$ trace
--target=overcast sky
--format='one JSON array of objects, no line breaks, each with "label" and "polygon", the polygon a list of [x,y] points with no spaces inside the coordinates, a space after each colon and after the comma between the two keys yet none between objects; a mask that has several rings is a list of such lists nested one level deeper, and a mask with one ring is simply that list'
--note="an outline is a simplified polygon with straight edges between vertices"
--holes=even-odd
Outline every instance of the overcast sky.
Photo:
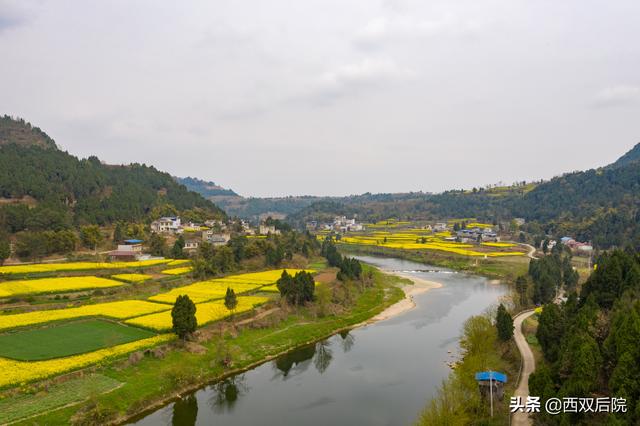
[{"label": "overcast sky", "polygon": [[0,0],[0,112],[24,118],[49,133],[63,149],[82,157],[96,155],[108,163],[144,162],[179,176],[193,176],[212,181],[245,195],[262,196],[297,194],[338,195],[372,192],[432,191],[552,177],[563,172],[608,164],[640,141],[640,4],[639,0],[435,0],[334,0],[124,1]]}]

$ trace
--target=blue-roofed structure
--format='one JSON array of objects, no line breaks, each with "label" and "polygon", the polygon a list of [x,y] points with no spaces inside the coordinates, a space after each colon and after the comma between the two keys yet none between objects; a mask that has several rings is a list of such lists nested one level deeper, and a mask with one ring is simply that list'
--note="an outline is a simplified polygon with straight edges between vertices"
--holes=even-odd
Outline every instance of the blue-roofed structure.
[{"label": "blue-roofed structure", "polygon": [[480,372],[476,373],[475,378],[478,381],[490,381],[490,380],[499,382],[503,383],[507,383],[507,377],[505,374],[497,372],[489,371],[491,372]]},{"label": "blue-roofed structure", "polygon": [[124,243],[127,244],[140,244],[144,241],[143,240],[137,239],[127,239],[129,240],[124,240]]}]

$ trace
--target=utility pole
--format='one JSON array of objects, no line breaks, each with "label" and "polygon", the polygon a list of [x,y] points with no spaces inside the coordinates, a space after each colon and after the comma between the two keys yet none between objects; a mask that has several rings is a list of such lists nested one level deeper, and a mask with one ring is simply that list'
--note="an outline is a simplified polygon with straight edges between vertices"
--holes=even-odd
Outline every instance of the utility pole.
[{"label": "utility pole", "polygon": [[492,418],[493,416],[493,387],[492,380],[493,372],[491,371],[489,371],[490,385],[490,401],[491,399],[490,406],[490,412]]}]

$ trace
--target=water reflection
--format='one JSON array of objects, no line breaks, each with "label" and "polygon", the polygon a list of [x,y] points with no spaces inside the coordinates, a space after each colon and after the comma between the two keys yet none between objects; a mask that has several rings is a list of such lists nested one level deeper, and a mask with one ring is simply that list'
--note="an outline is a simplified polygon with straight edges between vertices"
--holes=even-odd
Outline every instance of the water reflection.
[{"label": "water reflection", "polygon": [[350,351],[354,345],[355,343],[355,336],[349,331],[351,330],[347,330],[340,333],[339,334],[342,339],[341,341],[341,345],[344,353],[346,353]]},{"label": "water reflection", "polygon": [[[331,341],[327,339],[313,344],[307,345],[278,357],[273,363],[274,368],[281,373],[281,376],[285,381],[291,375],[299,374],[307,370],[312,363],[317,371],[322,374],[328,369],[333,358],[333,351],[331,347]],[[351,334],[347,331],[339,334],[342,338],[341,344],[344,352],[348,352],[353,347],[355,340]],[[274,378],[280,376],[278,373]]]},{"label": "water reflection", "polygon": [[195,394],[191,394],[184,398],[177,401],[173,404],[172,423],[173,426],[191,426],[195,425],[198,413],[198,403]]},{"label": "water reflection", "polygon": [[296,350],[291,351],[277,358],[274,362],[274,366],[281,372],[283,377],[286,378],[295,365],[300,372],[307,369],[309,362],[313,357],[315,353],[315,346],[313,343],[312,345],[304,346]]},{"label": "water reflection", "polygon": [[314,364],[319,373],[322,374],[327,370],[333,358],[333,354],[331,348],[330,349],[331,344],[329,340],[324,340],[316,344],[316,353],[314,361]]},{"label": "water reflection", "polygon": [[213,412],[220,414],[232,412],[239,397],[248,393],[249,389],[246,383],[244,374],[228,378],[211,386],[211,396],[209,400],[209,404]]}]

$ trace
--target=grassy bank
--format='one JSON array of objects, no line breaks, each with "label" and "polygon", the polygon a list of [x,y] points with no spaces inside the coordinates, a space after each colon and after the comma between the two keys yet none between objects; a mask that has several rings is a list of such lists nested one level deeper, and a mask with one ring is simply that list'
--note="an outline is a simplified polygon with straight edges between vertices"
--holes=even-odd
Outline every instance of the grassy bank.
[{"label": "grassy bank", "polygon": [[342,244],[338,246],[340,250],[346,253],[368,255],[378,255],[389,256],[451,269],[479,275],[494,279],[501,279],[512,284],[519,275],[527,274],[529,258],[525,256],[518,256],[482,259],[452,254],[447,254],[429,250],[409,250],[395,249],[368,245]]},{"label": "grassy bank", "polygon": [[[363,322],[404,297],[404,293],[396,286],[402,279],[373,270],[370,286],[356,284],[342,285],[318,291],[318,300],[313,306],[297,309],[278,309],[271,315],[237,329],[227,326],[225,332],[218,324],[207,328],[212,337],[200,343],[204,353],[194,353],[181,349],[171,350],[162,358],[146,356],[133,366],[122,363],[98,369],[101,374],[124,384],[111,392],[98,395],[86,395],[86,401],[32,418],[21,424],[66,424],[71,422],[93,424],[120,423],[148,409],[157,407],[187,391],[229,375],[252,367],[304,344],[319,340]],[[345,302],[338,306],[326,301],[332,298],[338,298]]]},{"label": "grassy bank", "polygon": [[[477,424],[482,425],[508,425],[510,416],[509,407],[509,398],[515,391],[520,361],[519,353],[514,341],[502,342],[498,340],[496,329],[487,315],[482,315],[469,318],[464,326],[460,345],[463,352],[463,358],[456,368],[442,384],[437,395],[427,404],[417,423],[418,426],[444,426]],[[497,371],[507,374],[508,381],[504,388],[505,394],[502,400],[494,399],[493,417],[490,416],[490,401],[481,397],[474,373],[487,370]]]}]

